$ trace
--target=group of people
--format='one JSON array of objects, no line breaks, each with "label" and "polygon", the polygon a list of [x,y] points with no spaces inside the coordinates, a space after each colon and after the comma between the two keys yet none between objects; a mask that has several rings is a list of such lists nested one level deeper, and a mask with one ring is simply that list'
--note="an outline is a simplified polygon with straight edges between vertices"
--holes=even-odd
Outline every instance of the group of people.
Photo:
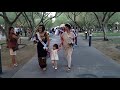
[{"label": "group of people", "polygon": [[[50,47],[50,41],[48,33],[45,30],[45,26],[43,25],[39,25],[34,36],[33,42],[35,43],[33,44],[37,44],[37,52],[38,60],[40,68],[44,71],[47,69],[47,57],[50,51],[50,56],[52,64],[52,66],[54,69],[58,69],[57,60],[58,62],[59,58],[58,51],[62,48],[64,49],[66,58],[68,63],[67,68],[67,70],[71,70],[71,63],[72,59],[73,47],[75,43],[76,37],[72,30],[71,26],[70,24],[66,24],[62,27],[61,28],[64,32],[63,31],[60,35],[61,43],[58,45],[56,42],[53,46],[51,50]],[[12,57],[12,62],[14,66],[17,66],[18,65],[15,58],[16,53],[17,52],[13,50],[13,45],[14,47],[17,43],[17,39],[18,41],[19,36],[14,33],[14,28],[12,27],[9,28],[9,33],[8,38],[9,36],[8,45],[8,46],[10,50],[10,54]]]},{"label": "group of people", "polygon": [[64,32],[60,34],[61,42],[59,46],[56,42],[53,46],[51,50],[50,49],[50,42],[49,35],[46,33],[44,25],[39,25],[39,26],[35,35],[35,36],[34,40],[33,40],[36,45],[37,43],[37,45],[38,61],[40,66],[42,70],[46,70],[47,66],[47,61],[46,63],[48,52],[49,50],[50,52],[50,56],[52,64],[52,66],[54,69],[58,69],[57,61],[59,60],[58,52],[63,46],[64,52],[65,50],[65,55],[68,63],[67,68],[68,66],[67,70],[70,70],[71,68],[71,62],[72,58],[73,46],[75,42],[75,36],[71,29],[72,29],[70,24],[66,24],[60,29],[63,29]]}]

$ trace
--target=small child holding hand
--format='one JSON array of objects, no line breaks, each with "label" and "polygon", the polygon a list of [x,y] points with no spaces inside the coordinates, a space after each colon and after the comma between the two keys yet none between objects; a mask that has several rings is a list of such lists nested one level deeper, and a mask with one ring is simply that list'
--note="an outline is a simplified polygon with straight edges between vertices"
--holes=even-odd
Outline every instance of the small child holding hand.
[{"label": "small child holding hand", "polygon": [[54,69],[57,69],[57,61],[59,60],[58,53],[59,49],[58,44],[54,44],[52,49],[51,52],[51,59],[53,66]]}]

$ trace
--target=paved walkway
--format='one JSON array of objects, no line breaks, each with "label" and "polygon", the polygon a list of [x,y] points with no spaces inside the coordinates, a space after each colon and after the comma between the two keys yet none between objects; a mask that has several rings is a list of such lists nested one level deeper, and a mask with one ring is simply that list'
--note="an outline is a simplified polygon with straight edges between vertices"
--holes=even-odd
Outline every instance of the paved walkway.
[{"label": "paved walkway", "polygon": [[[88,42],[85,41],[84,42],[80,36],[78,39],[78,45],[80,46],[75,47],[74,52],[72,56],[72,68],[70,72],[68,72],[66,71],[66,67],[67,63],[64,57],[64,54],[62,49],[59,53],[59,56],[60,60],[58,62],[58,70],[54,70],[52,67],[50,60],[49,58],[47,61],[48,65],[47,67],[47,71],[43,72],[39,67],[36,55],[35,57],[34,57],[18,71],[16,73],[12,78],[120,78],[120,64],[117,63],[110,58],[106,56],[95,48],[94,47],[90,47],[88,46]],[[55,43],[55,42],[60,43],[59,38],[58,36],[54,36],[56,37],[52,37],[51,46]]]}]

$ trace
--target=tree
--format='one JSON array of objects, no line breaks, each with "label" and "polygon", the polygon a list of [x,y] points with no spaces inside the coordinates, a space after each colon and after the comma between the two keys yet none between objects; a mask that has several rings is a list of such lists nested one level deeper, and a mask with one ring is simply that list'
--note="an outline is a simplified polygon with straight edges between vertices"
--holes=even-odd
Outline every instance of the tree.
[{"label": "tree", "polygon": [[48,30],[52,27],[53,23],[52,24],[52,20],[48,20],[50,21],[45,25],[46,27],[47,29],[48,27]]},{"label": "tree", "polygon": [[95,19],[92,14],[93,13],[87,12],[86,12],[83,19],[84,19],[84,26],[88,29],[94,28],[94,27],[96,23],[95,24]]},{"label": "tree", "polygon": [[52,13],[50,12],[46,13],[48,12],[41,12],[42,14],[42,18],[39,14],[40,19],[41,17],[40,21],[37,26],[40,24],[44,24],[45,25],[51,20],[54,18],[60,17],[59,16],[63,13],[61,12],[56,12],[54,16],[47,17]]},{"label": "tree", "polygon": [[110,19],[116,12],[93,12],[94,16],[95,15],[97,22],[98,20],[99,28],[102,29],[104,37],[104,40],[107,41],[108,39],[106,33],[108,23]]},{"label": "tree", "polygon": [[57,17],[53,25],[53,27],[58,26],[62,25],[61,24],[70,22],[70,21],[63,12],[59,17]]},{"label": "tree", "polygon": [[17,12],[17,13],[13,20],[11,22],[10,18],[11,20],[10,16],[9,18],[7,14],[10,12],[1,12],[0,15],[4,20],[5,24],[5,30],[6,40],[8,37],[8,28],[13,25],[22,13],[23,12]]},{"label": "tree", "polygon": [[[32,34],[31,35],[33,35],[37,26],[40,24],[47,25],[49,21],[53,20],[51,19],[54,18],[55,18],[61,15],[63,13],[59,12],[56,12],[55,16],[53,16],[49,17],[49,14],[50,16],[51,12],[25,12],[21,15],[23,15],[25,19],[32,31]],[[29,36],[31,37],[33,36]]]},{"label": "tree", "polygon": [[89,30],[92,29],[90,28],[95,29],[96,24],[97,26],[96,20],[93,14],[94,13],[88,12],[81,12],[80,14],[76,19],[77,23],[79,24],[83,31],[85,30]]},{"label": "tree", "polygon": [[77,16],[78,18],[81,13],[82,12],[80,12],[65,12],[64,14],[66,15],[68,19],[69,19],[77,26],[82,29],[80,25],[79,25],[77,21]]}]

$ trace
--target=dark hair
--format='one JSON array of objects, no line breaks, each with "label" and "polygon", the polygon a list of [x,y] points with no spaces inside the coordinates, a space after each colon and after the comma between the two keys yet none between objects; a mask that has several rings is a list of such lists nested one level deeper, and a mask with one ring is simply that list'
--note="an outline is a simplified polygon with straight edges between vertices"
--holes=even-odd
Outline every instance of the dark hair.
[{"label": "dark hair", "polygon": [[65,24],[65,26],[69,28],[70,29],[71,29],[71,25],[69,24]]},{"label": "dark hair", "polygon": [[56,47],[54,48],[58,49],[58,44],[54,44],[53,47]]},{"label": "dark hair", "polygon": [[10,34],[10,31],[15,28],[13,27],[9,27],[9,31],[8,34]]},{"label": "dark hair", "polygon": [[39,25],[39,27],[42,27],[42,32],[46,31],[45,30],[45,26],[43,25]]}]

